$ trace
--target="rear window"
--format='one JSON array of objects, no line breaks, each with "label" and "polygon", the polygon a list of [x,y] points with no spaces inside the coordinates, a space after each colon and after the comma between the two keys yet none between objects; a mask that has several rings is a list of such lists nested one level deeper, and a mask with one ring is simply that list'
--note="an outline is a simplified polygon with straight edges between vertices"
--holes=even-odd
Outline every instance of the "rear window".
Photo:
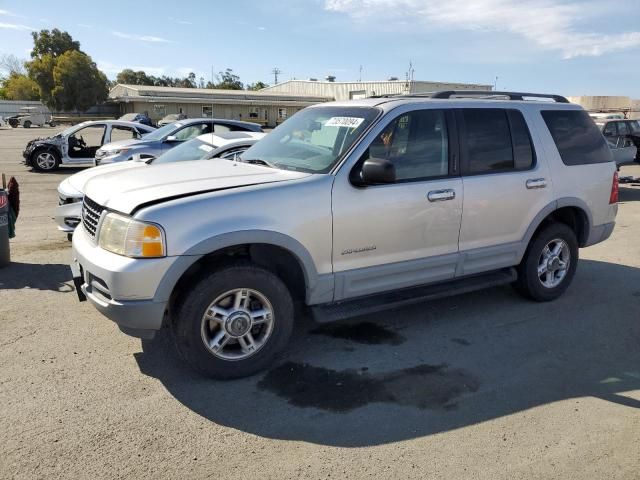
[{"label": "rear window", "polygon": [[564,164],[569,166],[609,162],[613,161],[613,156],[602,134],[593,121],[585,111],[577,110],[543,110],[541,114],[551,134]]}]

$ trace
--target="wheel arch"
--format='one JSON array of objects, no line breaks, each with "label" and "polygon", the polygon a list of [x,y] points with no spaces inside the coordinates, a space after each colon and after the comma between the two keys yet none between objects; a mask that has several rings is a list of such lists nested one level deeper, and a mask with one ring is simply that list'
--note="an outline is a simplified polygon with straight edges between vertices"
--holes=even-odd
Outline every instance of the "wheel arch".
[{"label": "wheel arch", "polygon": [[310,303],[323,300],[328,301],[333,298],[333,275],[319,275],[311,256],[305,247],[292,237],[276,232],[259,230],[257,231],[243,231],[219,235],[199,243],[177,258],[162,279],[154,297],[155,301],[168,301],[173,303],[183,287],[203,272],[219,266],[241,260],[248,260],[270,270],[283,280],[295,298]]},{"label": "wheel arch", "polygon": [[540,211],[531,224],[524,238],[522,255],[538,231],[551,222],[555,222],[562,223],[570,227],[575,232],[579,247],[586,246],[593,223],[592,217],[589,208],[585,202],[579,198],[569,197],[565,197],[553,202]]},{"label": "wheel arch", "polygon": [[62,163],[62,154],[60,150],[56,145],[50,144],[43,144],[35,146],[33,150],[29,156],[29,161],[31,166],[35,166],[35,158],[38,153],[45,151],[54,153],[58,156],[58,160]]}]

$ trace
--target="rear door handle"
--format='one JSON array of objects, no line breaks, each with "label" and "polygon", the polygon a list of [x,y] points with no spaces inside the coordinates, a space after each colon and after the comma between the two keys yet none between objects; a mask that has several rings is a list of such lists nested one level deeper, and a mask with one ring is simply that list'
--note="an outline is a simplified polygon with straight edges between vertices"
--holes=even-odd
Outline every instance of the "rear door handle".
[{"label": "rear door handle", "polygon": [[529,189],[538,189],[545,188],[547,184],[545,179],[543,178],[538,178],[534,179],[530,179],[526,181],[526,188]]},{"label": "rear door handle", "polygon": [[435,190],[428,193],[427,197],[430,202],[445,201],[455,199],[455,191],[451,189],[445,189],[443,190]]}]

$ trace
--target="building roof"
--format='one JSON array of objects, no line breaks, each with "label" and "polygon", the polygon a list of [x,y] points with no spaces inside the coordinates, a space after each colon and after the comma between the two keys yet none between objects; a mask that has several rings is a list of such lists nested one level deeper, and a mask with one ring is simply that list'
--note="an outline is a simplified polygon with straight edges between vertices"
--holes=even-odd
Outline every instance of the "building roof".
[{"label": "building roof", "polygon": [[206,103],[212,102],[221,103],[228,103],[291,104],[299,104],[303,106],[333,100],[329,97],[304,95],[295,95],[286,93],[274,92],[238,90],[188,88],[138,85],[118,84],[109,91],[109,98],[116,101],[156,101]]}]

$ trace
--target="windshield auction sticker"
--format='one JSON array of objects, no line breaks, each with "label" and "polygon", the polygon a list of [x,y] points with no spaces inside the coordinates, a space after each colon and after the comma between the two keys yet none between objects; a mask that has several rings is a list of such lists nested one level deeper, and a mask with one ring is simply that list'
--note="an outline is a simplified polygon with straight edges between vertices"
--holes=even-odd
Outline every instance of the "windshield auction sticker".
[{"label": "windshield auction sticker", "polygon": [[364,118],[352,117],[331,117],[323,126],[345,127],[350,128],[357,128],[364,120]]}]

